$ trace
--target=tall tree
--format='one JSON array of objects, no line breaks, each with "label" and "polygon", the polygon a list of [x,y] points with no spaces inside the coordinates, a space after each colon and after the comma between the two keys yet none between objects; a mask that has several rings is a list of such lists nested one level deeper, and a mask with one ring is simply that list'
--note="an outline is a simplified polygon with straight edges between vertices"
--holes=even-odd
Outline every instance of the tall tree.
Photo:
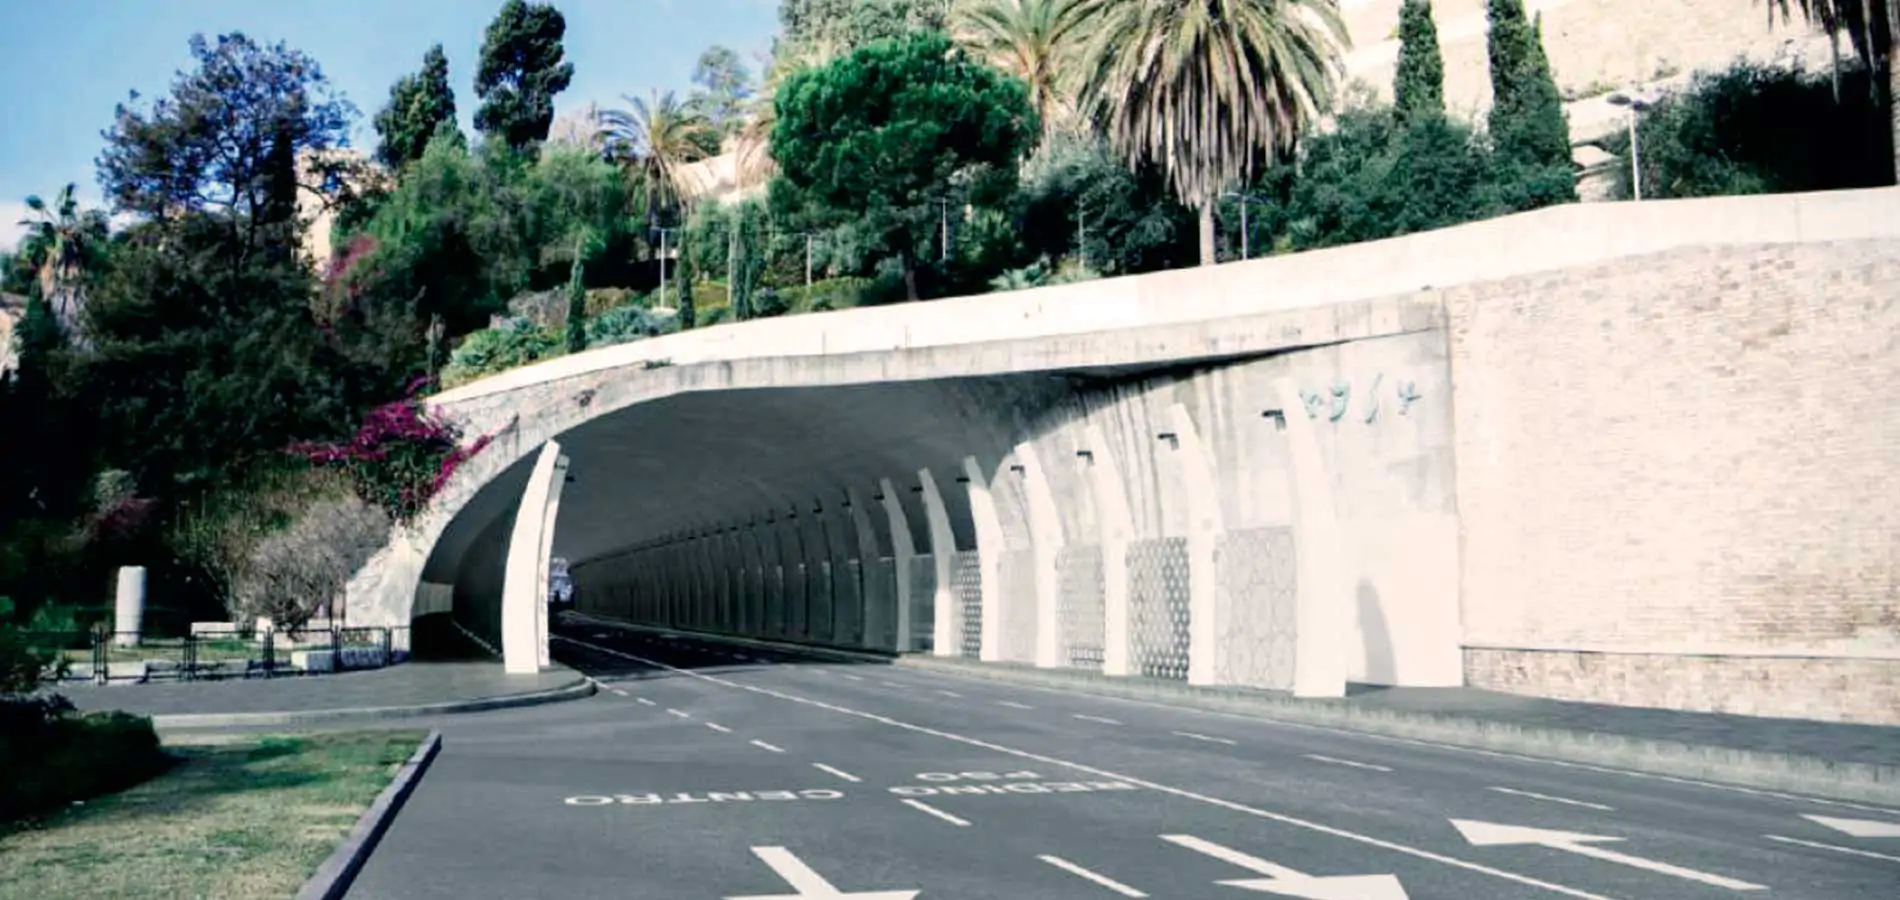
[{"label": "tall tree", "polygon": [[1561,98],[1541,42],[1541,15],[1535,23],[1526,16],[1523,0],[1488,0],[1488,55],[1494,103],[1487,124],[1501,163],[1518,168],[1521,196],[1511,205],[1518,210],[1576,200],[1568,125]]},{"label": "tall tree", "polygon": [[48,305],[59,330],[70,340],[80,340],[80,319],[84,301],[83,274],[89,263],[106,241],[108,231],[106,215],[100,210],[80,210],[75,193],[76,185],[68,182],[50,205],[37,195],[27,197],[25,203],[32,216],[19,222],[30,229],[20,248],[29,265],[35,266],[40,296]]},{"label": "tall tree", "polygon": [[650,228],[661,226],[686,205],[682,188],[683,167],[718,152],[718,133],[708,118],[693,105],[680,102],[674,92],[655,92],[649,98],[623,97],[629,106],[623,110],[603,110],[598,117],[609,158],[625,166],[643,190]]},{"label": "tall tree", "polygon": [[261,45],[239,32],[219,36],[214,44],[195,34],[189,42],[197,70],[176,75],[170,93],[143,110],[120,103],[97,164],[100,183],[116,210],[167,223],[195,214],[212,214],[230,230],[240,259],[265,248],[279,255],[294,253],[299,233],[295,207],[299,191],[309,190],[327,198],[343,193],[348,164],[327,151],[344,146],[356,109],[335,93],[314,59],[283,44]]},{"label": "tall tree", "polygon": [[826,66],[792,74],[780,90],[771,147],[786,186],[810,201],[826,226],[850,222],[901,266],[908,298],[918,299],[917,268],[932,242],[945,203],[986,205],[1013,186],[1016,169],[1040,129],[1023,83],[974,60],[938,32],[916,32],[902,38],[874,42]]},{"label": "tall tree", "polygon": [[1081,0],[968,0],[954,8],[950,24],[958,41],[1000,68],[1020,79],[1028,86],[1030,100],[1047,131],[1065,126],[1073,112],[1075,57],[1089,19],[1080,14],[1085,9]]},{"label": "tall tree", "polygon": [[1770,20],[1778,10],[1785,22],[1796,10],[1809,22],[1825,31],[1832,38],[1845,31],[1857,57],[1876,75],[1873,83],[1883,87],[1893,135],[1894,158],[1893,163],[1896,180],[1900,182],[1900,59],[1896,59],[1896,36],[1900,36],[1900,3],[1895,0],[1767,0]]},{"label": "tall tree", "polygon": [[780,0],[779,12],[782,44],[805,51],[813,50],[828,55],[840,55],[875,40],[900,36],[916,30],[942,30],[957,0]]},{"label": "tall tree", "polygon": [[1439,116],[1444,114],[1444,68],[1430,0],[1404,0],[1400,13],[1399,36],[1400,48],[1395,77],[1395,109],[1402,120],[1408,121],[1423,116]]},{"label": "tall tree", "polygon": [[1290,152],[1299,136],[1332,102],[1341,68],[1340,54],[1349,40],[1335,0],[1155,0],[1139,3],[1087,0],[1086,15],[1095,38],[1087,52],[1083,96],[1111,145],[1130,164],[1154,164],[1166,172],[1172,190],[1183,203],[1200,211],[1201,263],[1216,262],[1214,210],[1222,192],[1249,180],[1268,160]]},{"label": "tall tree", "polygon": [[475,117],[476,130],[500,139],[515,150],[546,139],[554,117],[554,97],[570,85],[574,71],[572,63],[564,61],[565,17],[551,4],[506,0],[496,17],[486,28],[475,85],[476,93],[481,102]]},{"label": "tall tree", "polygon": [[440,126],[445,122],[453,124],[456,114],[454,95],[448,79],[448,64],[442,45],[437,43],[425,54],[421,70],[401,77],[391,88],[389,100],[375,118],[374,126],[381,139],[376,156],[383,164],[393,170],[398,170],[420,158]]},{"label": "tall tree", "polygon": [[716,44],[704,51],[696,62],[692,80],[700,89],[693,94],[692,101],[702,109],[713,127],[723,136],[733,134],[740,126],[747,104],[755,90],[751,72],[732,48]]}]

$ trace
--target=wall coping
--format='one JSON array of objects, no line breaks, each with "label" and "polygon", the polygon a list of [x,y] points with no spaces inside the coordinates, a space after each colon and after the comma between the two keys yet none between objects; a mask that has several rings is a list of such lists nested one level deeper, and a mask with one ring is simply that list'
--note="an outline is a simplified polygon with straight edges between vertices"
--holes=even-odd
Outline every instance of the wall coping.
[{"label": "wall coping", "polygon": [[1018,291],[755,320],[704,328],[565,356],[499,373],[429,398],[437,407],[605,370],[662,361],[674,364],[760,357],[791,357],[978,344],[1002,340],[1064,336],[1181,324],[1326,305],[1533,274],[1684,248],[1900,238],[1900,187],[1845,191],[1611,203],[1569,204],[1390,239],[1261,259]]}]

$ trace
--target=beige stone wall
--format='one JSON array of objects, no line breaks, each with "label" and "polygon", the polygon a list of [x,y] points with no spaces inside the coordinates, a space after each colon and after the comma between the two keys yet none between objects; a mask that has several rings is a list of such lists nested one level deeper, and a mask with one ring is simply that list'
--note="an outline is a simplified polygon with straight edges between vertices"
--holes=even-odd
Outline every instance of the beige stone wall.
[{"label": "beige stone wall", "polygon": [[[1463,553],[1463,626],[1467,648],[1503,648],[1513,653],[1469,652],[1466,672],[1471,684],[1576,699],[1736,711],[1770,697],[1781,715],[1822,708],[1829,690],[1875,691],[1892,722],[1900,713],[1900,552],[1900,507],[1878,499],[1900,493],[1900,256],[1890,240],[1689,250],[1448,290]],[[1759,659],[1802,655],[1840,658],[1824,664]],[[1628,655],[1599,659],[1578,654],[1605,650]],[[1745,690],[1766,678],[1772,691]]]}]

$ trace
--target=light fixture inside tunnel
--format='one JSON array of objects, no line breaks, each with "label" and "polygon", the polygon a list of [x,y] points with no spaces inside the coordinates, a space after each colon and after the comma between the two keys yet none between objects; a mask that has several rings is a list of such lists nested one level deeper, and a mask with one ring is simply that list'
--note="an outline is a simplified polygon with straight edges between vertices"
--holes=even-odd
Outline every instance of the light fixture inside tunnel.
[{"label": "light fixture inside tunnel", "polygon": [[967,484],[971,481],[968,476],[957,476],[955,479],[956,483],[963,484]]},{"label": "light fixture inside tunnel", "polygon": [[1165,441],[1169,443],[1172,449],[1178,449],[1178,437],[1176,433],[1170,432],[1165,432],[1157,435],[1157,439]]},{"label": "light fixture inside tunnel", "polygon": [[1019,474],[1024,474],[1026,470],[1024,466],[1020,464],[1013,464],[1009,467],[1012,472]]},{"label": "light fixture inside tunnel", "polygon": [[1262,417],[1272,420],[1277,430],[1282,431],[1286,430],[1286,421],[1284,409],[1267,409],[1262,412]]}]

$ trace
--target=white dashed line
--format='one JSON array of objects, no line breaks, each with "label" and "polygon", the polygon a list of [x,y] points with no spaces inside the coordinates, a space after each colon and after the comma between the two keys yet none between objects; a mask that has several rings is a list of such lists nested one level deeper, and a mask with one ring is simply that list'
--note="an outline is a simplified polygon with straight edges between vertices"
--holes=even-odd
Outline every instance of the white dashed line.
[{"label": "white dashed line", "polygon": [[879,682],[884,686],[892,688],[902,689],[906,688],[906,685],[896,682],[886,680]]},{"label": "white dashed line", "polygon": [[950,697],[957,698],[961,698],[962,695],[953,691],[943,689],[939,689],[935,692]]},{"label": "white dashed line", "polygon": [[1889,855],[1863,850],[1804,840],[1774,835],[1764,835],[1765,839],[1818,849],[1823,849],[1841,853],[1896,862],[1900,862],[1900,856]]},{"label": "white dashed line", "polygon": [[861,682],[866,680],[860,676],[846,673],[841,676],[847,679]]},{"label": "white dashed line", "polygon": [[748,661],[749,657],[745,654],[741,653],[734,653],[733,658],[743,661]]},{"label": "white dashed line", "polygon": [[1614,808],[1606,805],[1504,787],[1492,786],[1486,790],[1512,795],[1603,811],[1614,811]]},{"label": "white dashed line", "polygon": [[1234,740],[1209,736],[1196,733],[1180,731],[1174,731],[1173,734],[1179,736],[1201,741],[1215,743],[1232,746],[1237,744],[1238,742]]},{"label": "white dashed line", "polygon": [[999,705],[1012,708],[1024,710],[1034,710],[1033,706],[1013,701],[997,701]]},{"label": "white dashed line", "polygon": [[610,689],[612,693],[623,698],[630,696],[626,691],[615,688],[614,689]]},{"label": "white dashed line", "polygon": [[690,718],[690,714],[686,712],[677,709],[667,708],[666,712],[677,717],[684,718]]},{"label": "white dashed line", "polygon": [[755,739],[750,741],[751,744],[767,751],[777,753],[785,753],[783,749],[764,741]]},{"label": "white dashed line", "polygon": [[1305,758],[1325,763],[1381,772],[1393,772],[1391,768],[1384,766],[1359,762],[1314,754],[1304,754]]},{"label": "white dashed line", "polygon": [[1038,858],[1053,866],[1083,878],[1124,896],[1134,898],[1145,898],[1146,894],[1119,882],[1052,855],[1043,855]]},{"label": "white dashed line", "polygon": [[904,798],[903,803],[959,827],[970,827],[969,822],[917,800]]},{"label": "white dashed line", "polygon": [[813,763],[814,767],[822,771],[826,772],[846,781],[854,783],[859,783],[862,779],[841,770],[822,763]]},{"label": "white dashed line", "polygon": [[722,733],[732,733],[732,729],[717,723],[708,722],[704,724],[710,729]]},{"label": "white dashed line", "polygon": [[1114,719],[1104,717],[1082,714],[1074,714],[1073,718],[1080,720],[1096,722],[1104,724],[1119,725],[1124,723]]},{"label": "white dashed line", "polygon": [[1288,826],[1392,852],[1582,900],[1611,900],[1603,895],[1547,881],[1465,859],[1238,802],[1109,770],[818,700],[676,667],[647,658],[556,635],[563,642],[575,643],[693,679],[780,700],[787,703],[820,709],[910,732],[1021,759],[1133,784],[1142,788]]},{"label": "white dashed line", "polygon": [[651,706],[656,706],[655,702],[649,699],[642,697],[636,697],[635,700],[642,705]]}]

